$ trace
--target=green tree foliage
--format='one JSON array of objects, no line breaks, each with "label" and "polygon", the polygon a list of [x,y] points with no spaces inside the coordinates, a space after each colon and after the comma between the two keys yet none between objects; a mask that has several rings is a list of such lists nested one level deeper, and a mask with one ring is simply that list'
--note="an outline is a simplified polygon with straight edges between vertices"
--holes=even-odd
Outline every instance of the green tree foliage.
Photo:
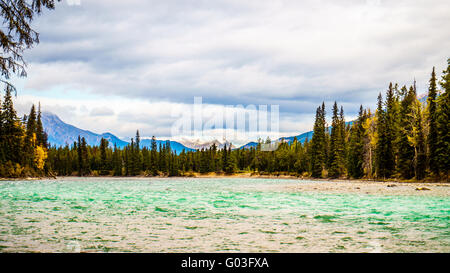
[{"label": "green tree foliage", "polygon": [[398,161],[397,166],[398,172],[402,178],[409,179],[415,176],[415,168],[414,164],[415,154],[414,131],[415,123],[415,114],[416,109],[415,105],[416,95],[412,86],[408,92],[403,99],[401,103],[401,107],[399,119],[400,119],[400,125],[399,129],[400,131],[398,144]]},{"label": "green tree foliage", "polygon": [[450,59],[447,60],[448,64],[447,69],[443,71],[443,75],[440,84],[443,89],[443,93],[439,97],[437,101],[437,115],[436,119],[437,139],[437,146],[435,150],[436,155],[437,159],[437,164],[442,174],[447,180],[449,179],[450,165]]},{"label": "green tree foliage", "polygon": [[332,125],[330,139],[329,167],[328,176],[332,178],[337,178],[344,174],[345,162],[345,122],[343,119],[343,111],[341,108],[341,112],[342,113],[338,114],[338,107],[335,101],[333,108]]},{"label": "green tree foliage", "polygon": [[327,150],[325,131],[325,106],[323,102],[322,107],[318,107],[316,111],[316,115],[314,127],[314,134],[312,140],[311,154],[312,176],[316,178],[322,177],[322,173],[325,165],[326,159],[326,148]]},{"label": "green tree foliage", "polygon": [[104,175],[109,174],[109,164],[107,156],[107,149],[109,145],[109,143],[106,139],[102,138],[101,137],[100,146],[100,174]]},{"label": "green tree foliage", "polygon": [[122,176],[123,170],[123,163],[122,159],[121,152],[117,147],[118,146],[114,145],[113,158],[113,175],[116,176]]},{"label": "green tree foliage", "polygon": [[31,24],[37,15],[41,14],[44,9],[54,9],[55,5],[55,0],[44,0],[16,1],[9,0],[0,2],[0,14],[3,19],[3,26],[0,30],[0,42],[2,50],[2,54],[0,57],[1,81],[13,88],[8,81],[12,73],[23,77],[27,75],[25,70],[26,63],[23,57],[24,50],[28,49],[39,43],[39,34],[32,28]]},{"label": "green tree foliage", "polygon": [[389,87],[386,93],[386,107],[384,119],[385,124],[384,131],[385,137],[384,150],[385,172],[386,177],[390,177],[394,173],[396,161],[395,159],[395,155],[397,151],[397,148],[395,144],[398,134],[398,101],[395,95],[395,91],[392,83],[390,83]]},{"label": "green tree foliage", "polygon": [[36,137],[37,145],[41,146],[45,148],[48,148],[47,135],[45,131],[44,130],[43,125],[41,119],[41,106],[39,102],[37,117],[36,126]]},{"label": "green tree foliage", "polygon": [[422,106],[416,97],[415,102],[415,108],[416,106],[415,117],[414,137],[415,153],[414,165],[415,171],[415,177],[417,180],[421,180],[425,178],[426,172],[426,160],[427,162],[426,153],[426,146],[423,122]]},{"label": "green tree foliage", "polygon": [[155,136],[153,136],[151,142],[151,155],[150,159],[151,161],[150,166],[151,174],[153,175],[157,175],[158,169],[158,158],[157,145]]},{"label": "green tree foliage", "polygon": [[15,109],[13,103],[11,93],[12,89],[10,86],[6,86],[5,95],[2,106],[1,118],[2,122],[1,127],[2,128],[1,143],[0,142],[4,163],[9,161],[13,164],[23,164],[23,147],[24,129],[23,125],[18,117]]},{"label": "green tree foliage", "polygon": [[393,173],[395,167],[394,148],[395,135],[393,127],[395,126],[394,120],[395,116],[394,94],[391,82],[387,92],[386,105],[386,109],[384,109],[381,92],[379,95],[376,114],[377,120],[377,131],[378,137],[375,154],[376,154],[376,173],[378,178],[390,178]]},{"label": "green tree foliage", "polygon": [[348,147],[349,150],[348,155],[347,167],[349,176],[353,178],[359,178],[363,177],[364,173],[364,138],[366,133],[365,131],[364,124],[366,120],[366,116],[363,108],[361,104],[357,120],[352,126],[350,131],[350,135]]},{"label": "green tree foliage", "polygon": [[37,141],[37,136],[36,132],[37,126],[37,119],[36,114],[35,107],[36,106],[32,105],[30,113],[27,117],[25,139],[23,144],[24,158],[26,162],[27,165],[31,166],[33,161],[34,156],[34,151],[36,147]]},{"label": "green tree foliage", "polygon": [[436,101],[437,97],[437,90],[435,69],[433,66],[430,82],[428,96],[427,104],[428,110],[428,118],[429,128],[427,140],[428,148],[428,153],[429,167],[433,174],[437,176],[439,175],[439,156],[437,152],[438,146],[438,139],[437,116],[437,105]]}]

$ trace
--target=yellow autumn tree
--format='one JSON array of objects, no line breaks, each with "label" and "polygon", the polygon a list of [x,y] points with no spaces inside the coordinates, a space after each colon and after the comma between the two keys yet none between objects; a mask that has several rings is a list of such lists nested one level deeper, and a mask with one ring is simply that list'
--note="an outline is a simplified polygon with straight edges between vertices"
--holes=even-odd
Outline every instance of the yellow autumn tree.
[{"label": "yellow autumn tree", "polygon": [[34,159],[37,169],[41,170],[44,168],[45,162],[48,156],[46,150],[41,146],[36,146],[35,151],[35,157]]},{"label": "yellow autumn tree", "polygon": [[363,124],[363,127],[366,133],[365,140],[365,157],[363,167],[364,165],[365,172],[368,178],[372,178],[373,170],[373,155],[378,138],[378,134],[376,129],[377,119],[377,115],[372,115],[370,109],[369,109],[367,114],[367,118]]}]

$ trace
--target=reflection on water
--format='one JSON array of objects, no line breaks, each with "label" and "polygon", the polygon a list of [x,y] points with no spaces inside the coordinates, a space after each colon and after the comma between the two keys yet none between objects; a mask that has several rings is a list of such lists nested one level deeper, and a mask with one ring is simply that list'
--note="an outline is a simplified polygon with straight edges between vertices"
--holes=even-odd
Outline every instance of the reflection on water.
[{"label": "reflection on water", "polygon": [[292,180],[262,179],[203,179],[130,179],[96,178],[68,178],[57,180],[0,182],[0,252],[213,252],[217,251],[224,252],[450,252],[450,198],[431,196],[395,196],[308,192],[295,192],[287,190],[289,186],[304,182]]}]

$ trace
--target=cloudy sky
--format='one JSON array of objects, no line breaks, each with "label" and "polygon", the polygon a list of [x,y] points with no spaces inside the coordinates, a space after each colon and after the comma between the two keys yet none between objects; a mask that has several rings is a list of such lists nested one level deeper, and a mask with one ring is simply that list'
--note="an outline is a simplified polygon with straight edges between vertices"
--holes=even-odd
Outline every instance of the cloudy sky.
[{"label": "cloudy sky", "polygon": [[346,1],[216,0],[195,1],[171,0],[160,1],[138,0],[80,0],[80,5],[72,5],[78,1],[63,0],[54,11],[48,11],[33,23],[41,36],[41,43],[26,53],[28,64],[28,78],[15,81],[18,87],[17,108],[28,110],[31,103],[41,102],[43,108],[58,115],[65,121],[78,127],[96,132],[111,132],[123,138],[132,137],[138,128],[143,136],[172,137],[171,127],[178,118],[174,113],[191,109],[195,96],[201,97],[211,112],[219,112],[227,105],[280,105],[280,134],[288,136],[311,130],[316,107],[324,100],[329,107],[335,100],[344,107],[348,119],[353,118],[360,104],[374,108],[378,92],[384,92],[390,81],[410,85],[416,77],[419,93],[426,92],[428,79],[433,66],[442,71],[450,54],[450,20],[448,14],[450,7],[448,0],[416,1],[350,0]]}]

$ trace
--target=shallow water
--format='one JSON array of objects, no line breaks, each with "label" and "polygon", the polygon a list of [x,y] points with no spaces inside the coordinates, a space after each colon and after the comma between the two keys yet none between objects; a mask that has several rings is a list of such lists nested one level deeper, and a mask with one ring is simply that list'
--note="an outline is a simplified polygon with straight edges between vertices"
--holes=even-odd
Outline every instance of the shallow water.
[{"label": "shallow water", "polygon": [[275,179],[223,178],[131,179],[115,178],[67,178],[55,180],[27,181],[0,181],[0,252],[210,252],[450,252],[450,196],[395,196],[346,193],[300,192],[289,190],[292,185],[315,182]]}]

